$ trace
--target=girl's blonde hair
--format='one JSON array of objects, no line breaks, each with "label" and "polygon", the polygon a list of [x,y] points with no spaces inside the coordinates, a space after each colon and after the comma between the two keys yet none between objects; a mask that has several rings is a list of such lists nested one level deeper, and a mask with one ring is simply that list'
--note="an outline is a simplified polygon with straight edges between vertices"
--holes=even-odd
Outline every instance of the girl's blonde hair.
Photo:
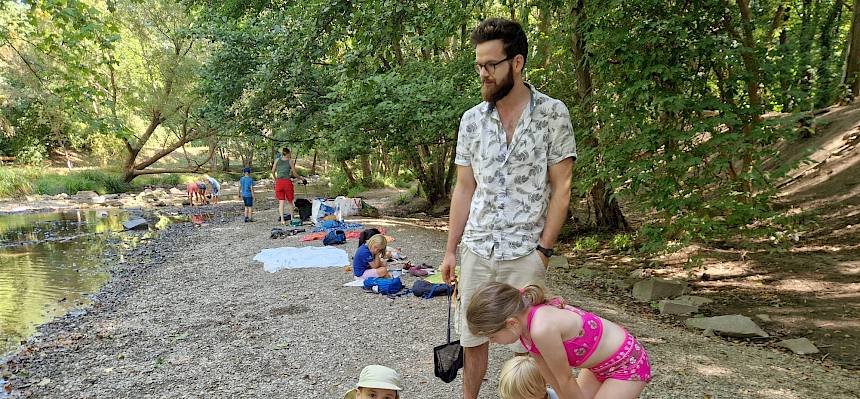
[{"label": "girl's blonde hair", "polygon": [[547,386],[545,381],[538,369],[535,359],[530,356],[515,356],[503,364],[500,374],[498,389],[500,399],[521,399],[544,398],[547,396]]},{"label": "girl's blonde hair", "polygon": [[377,234],[370,237],[366,242],[368,249],[373,245],[379,248],[383,248],[387,247],[387,241],[386,237],[382,234]]},{"label": "girl's blonde hair", "polygon": [[[508,284],[495,282],[489,282],[480,286],[471,298],[466,314],[468,328],[474,335],[486,337],[492,335],[506,327],[506,321],[510,318],[515,317],[533,306],[546,303],[548,299],[545,289],[538,285],[529,285],[520,290]],[[560,307],[564,306],[563,302]]]}]

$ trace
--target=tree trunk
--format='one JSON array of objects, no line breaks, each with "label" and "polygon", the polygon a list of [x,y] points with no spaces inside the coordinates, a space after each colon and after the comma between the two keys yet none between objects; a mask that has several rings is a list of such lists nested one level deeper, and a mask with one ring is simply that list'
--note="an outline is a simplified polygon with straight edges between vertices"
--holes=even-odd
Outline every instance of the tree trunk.
[{"label": "tree trunk", "polygon": [[317,149],[314,149],[314,152],[312,164],[310,172],[310,175],[316,175],[316,173],[318,154]]},{"label": "tree trunk", "polygon": [[845,76],[845,84],[851,86],[851,92],[853,97],[860,95],[860,80],[857,75],[860,70],[860,0],[853,0],[853,14],[848,57]]},{"label": "tree trunk", "polygon": [[[578,0],[572,12],[574,19],[574,30],[572,40],[572,52],[577,80],[577,90],[583,119],[582,124],[589,131],[594,129],[594,124],[591,116],[593,111],[592,100],[593,87],[589,63],[585,51],[586,46],[584,32],[581,31],[585,25],[585,0]],[[595,224],[597,228],[612,230],[625,229],[629,227],[618,203],[607,191],[608,182],[599,178],[590,189],[589,194],[595,218]],[[595,135],[591,134],[586,137],[585,144],[593,148],[601,148],[600,144]]]},{"label": "tree trunk", "polygon": [[839,26],[838,22],[840,18],[843,6],[843,0],[836,0],[833,5],[831,10],[823,24],[819,38],[819,53],[821,56],[817,71],[818,80],[815,104],[816,108],[824,107],[830,105],[833,99],[834,87],[832,87],[833,77],[833,72],[830,63],[831,56],[833,52],[832,45],[832,38],[838,35],[839,30]]},{"label": "tree trunk", "polygon": [[365,154],[360,157],[362,172],[362,180],[361,178],[362,183],[365,187],[369,187],[372,182],[372,167],[369,155]]},{"label": "tree trunk", "polygon": [[[813,0],[802,0],[802,13],[797,62],[795,69],[794,86],[799,88],[801,94],[793,98],[790,106],[793,108],[799,107],[801,111],[809,111],[812,107],[809,94],[814,77],[811,72],[812,66],[812,46],[814,39],[815,25],[813,20],[814,14]],[[738,1],[738,5],[741,6],[741,1]],[[745,2],[747,9],[750,6]],[[743,6],[741,10],[743,13]]]},{"label": "tree trunk", "polygon": [[[218,143],[217,136],[213,134],[214,135],[210,135],[209,140],[210,153],[214,154],[217,150],[217,145]],[[215,156],[210,156],[210,165],[209,169],[211,173],[218,169],[217,168],[217,164]]]},{"label": "tree trunk", "polygon": [[340,161],[342,169],[345,175],[350,186],[354,186],[356,183],[356,179],[354,175],[352,170],[346,160],[342,160]]}]

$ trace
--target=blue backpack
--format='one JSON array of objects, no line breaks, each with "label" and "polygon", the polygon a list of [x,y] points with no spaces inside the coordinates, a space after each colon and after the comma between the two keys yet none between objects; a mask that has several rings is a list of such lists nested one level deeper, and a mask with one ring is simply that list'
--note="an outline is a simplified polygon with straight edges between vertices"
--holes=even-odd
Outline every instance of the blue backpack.
[{"label": "blue backpack", "polygon": [[346,236],[344,231],[340,230],[333,230],[328,232],[326,236],[323,239],[323,244],[327,246],[330,245],[344,244],[346,241]]},{"label": "blue backpack", "polygon": [[397,293],[403,289],[403,285],[399,277],[391,278],[378,278],[372,277],[364,280],[364,289],[372,289],[375,285],[379,294],[388,295]]},{"label": "blue backpack", "polygon": [[453,287],[447,284],[434,284],[422,279],[419,279],[414,282],[412,289],[413,294],[417,297],[421,297],[425,299],[429,299],[435,296],[447,295],[451,294]]}]

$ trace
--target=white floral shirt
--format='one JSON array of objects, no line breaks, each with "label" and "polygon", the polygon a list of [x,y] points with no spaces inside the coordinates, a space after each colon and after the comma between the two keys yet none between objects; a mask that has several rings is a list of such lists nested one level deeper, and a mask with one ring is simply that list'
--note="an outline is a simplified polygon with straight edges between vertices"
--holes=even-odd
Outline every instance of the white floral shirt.
[{"label": "white floral shirt", "polygon": [[486,259],[509,260],[526,256],[535,249],[545,224],[547,208],[550,196],[550,187],[548,183],[548,167],[568,158],[576,158],[576,146],[568,109],[561,101],[542,94],[527,83],[532,98],[519,120],[509,147],[498,112],[490,103],[483,102],[464,113],[459,128],[455,165],[471,166],[477,183],[462,241],[471,251]]}]

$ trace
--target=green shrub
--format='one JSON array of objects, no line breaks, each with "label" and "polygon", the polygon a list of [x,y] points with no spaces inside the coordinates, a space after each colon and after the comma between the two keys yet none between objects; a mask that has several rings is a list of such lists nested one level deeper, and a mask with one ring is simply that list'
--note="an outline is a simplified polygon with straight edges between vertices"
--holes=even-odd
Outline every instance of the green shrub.
[{"label": "green shrub", "polygon": [[39,171],[23,168],[18,168],[0,167],[0,198],[19,197],[33,193],[33,188],[31,183],[35,177],[41,172]]},{"label": "green shrub", "polygon": [[630,234],[626,233],[619,233],[614,236],[610,242],[610,246],[614,249],[618,251],[624,251],[630,249],[632,246],[633,240]]},{"label": "green shrub", "polygon": [[592,251],[598,248],[599,244],[600,244],[598,240],[595,236],[588,236],[577,239],[574,250],[582,252],[585,251]]},{"label": "green shrub", "polygon": [[348,197],[356,197],[360,196],[360,194],[368,190],[367,188],[360,184],[357,185],[349,188],[346,195]]}]

